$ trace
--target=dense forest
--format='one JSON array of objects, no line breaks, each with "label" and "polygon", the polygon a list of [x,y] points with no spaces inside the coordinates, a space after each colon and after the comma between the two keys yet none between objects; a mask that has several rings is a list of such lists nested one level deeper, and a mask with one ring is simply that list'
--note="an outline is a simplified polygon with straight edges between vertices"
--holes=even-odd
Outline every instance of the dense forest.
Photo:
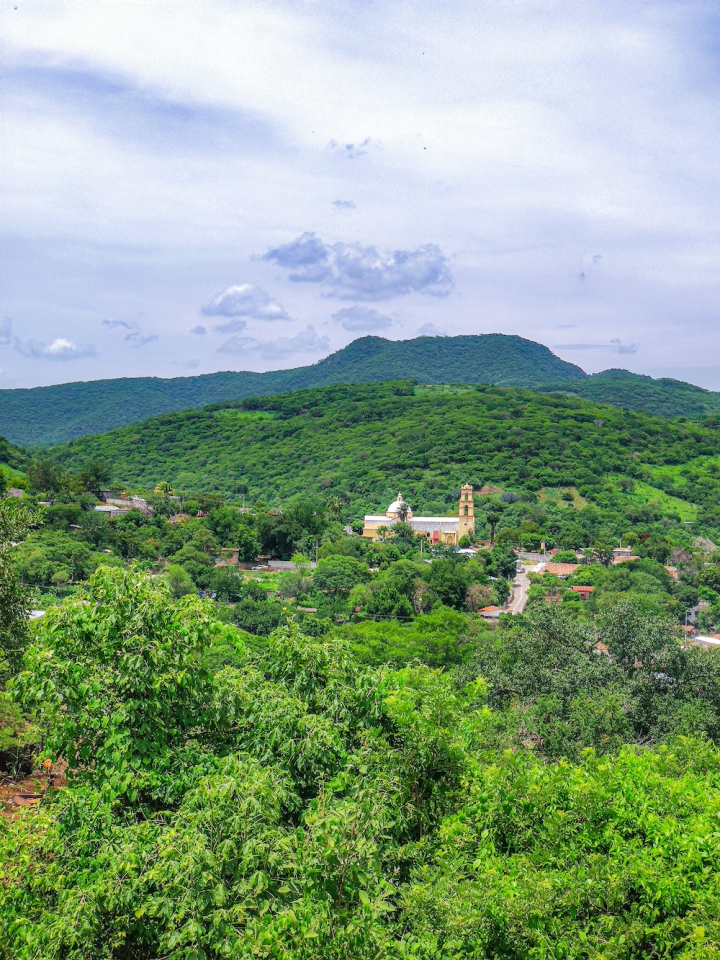
[{"label": "dense forest", "polygon": [[576,379],[563,383],[541,385],[538,389],[544,392],[560,391],[597,402],[611,404],[625,409],[643,411],[660,416],[694,418],[720,415],[720,394],[706,390],[688,383],[668,378],[655,379],[620,369],[610,369],[581,380]]},{"label": "dense forest", "polygon": [[73,383],[28,389],[0,390],[0,434],[19,444],[48,446],[89,434],[99,433],[155,415],[214,403],[338,383],[373,382],[404,377],[430,383],[479,382],[533,387],[547,382],[569,381],[586,376],[580,368],[559,359],[544,346],[516,336],[488,334],[475,336],[445,337],[424,337],[407,341],[391,341],[372,336],[361,338],[312,366],[263,373],[229,372],[164,380],[159,378],[137,378]]},{"label": "dense forest", "polygon": [[112,463],[116,481],[149,488],[164,480],[176,488],[257,498],[274,505],[296,494],[333,495],[345,503],[351,521],[390,502],[400,488],[416,510],[442,515],[453,508],[457,488],[467,481],[478,489],[487,483],[537,493],[542,489],[575,486],[588,501],[621,509],[671,495],[683,521],[693,521],[698,506],[711,518],[718,508],[720,433],[713,417],[701,422],[675,422],[555,394],[544,396],[517,388],[475,387],[459,388],[417,387],[407,380],[382,384],[338,386],[254,399],[159,417],[96,437],[85,438],[52,450],[54,460],[73,470],[92,460]]},{"label": "dense forest", "polygon": [[170,379],[140,378],[71,383],[30,389],[0,390],[0,433],[15,443],[36,446],[56,445],[85,435],[101,433],[160,414],[224,402],[335,384],[374,382],[393,379],[411,379],[424,384],[480,384],[527,387],[547,392],[559,391],[601,403],[670,418],[699,418],[720,414],[720,395],[677,380],[650,378],[619,369],[588,376],[578,367],[559,359],[544,346],[515,336],[487,334],[457,337],[424,337],[408,341],[389,341],[373,336],[363,337],[312,366],[264,373],[228,372]]},{"label": "dense forest", "polygon": [[[7,443],[0,446],[0,505],[0,955],[10,960],[219,960],[223,958],[464,960],[468,958],[711,958],[720,953],[720,643],[720,538],[718,426],[713,417],[678,423],[565,395],[489,386],[422,386],[407,381],[331,386],[166,415],[32,456]],[[475,531],[456,548],[422,542],[401,519],[370,540],[359,535],[364,510],[383,510],[401,488],[416,513],[454,514],[461,483],[475,487]],[[527,581],[526,606],[514,616],[504,611],[519,587],[518,563]],[[554,567],[535,564],[541,549],[553,550]],[[114,516],[98,498],[102,491],[121,506]]]}]

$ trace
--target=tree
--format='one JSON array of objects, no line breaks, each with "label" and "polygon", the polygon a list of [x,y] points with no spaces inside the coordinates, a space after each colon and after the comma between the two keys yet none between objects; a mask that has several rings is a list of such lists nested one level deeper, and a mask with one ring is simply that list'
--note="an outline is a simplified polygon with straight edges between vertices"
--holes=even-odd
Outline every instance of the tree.
[{"label": "tree", "polygon": [[466,591],[465,602],[466,608],[471,612],[476,612],[493,602],[494,596],[493,588],[488,584],[475,583],[470,585]]},{"label": "tree", "polygon": [[315,590],[331,594],[338,594],[347,597],[355,585],[369,581],[370,575],[366,564],[361,561],[349,556],[332,556],[319,560],[313,576],[313,586]]},{"label": "tree", "polygon": [[166,578],[171,591],[174,598],[179,598],[196,592],[196,587],[191,577],[184,567],[179,564],[171,564],[166,569]]},{"label": "tree", "polygon": [[414,548],[417,544],[417,536],[413,528],[409,523],[403,521],[399,521],[394,524],[392,532],[394,541],[404,547]]},{"label": "tree", "polygon": [[330,496],[325,501],[325,513],[328,518],[333,521],[337,521],[339,518],[342,505],[341,500],[336,496]]},{"label": "tree", "polygon": [[502,514],[498,511],[492,510],[487,512],[486,519],[490,526],[490,542],[493,543],[495,538],[495,529],[497,524],[501,518]]},{"label": "tree", "polygon": [[106,489],[112,478],[112,466],[107,460],[94,460],[87,463],[79,472],[78,477],[81,484],[89,491],[93,493],[98,494],[101,490]]},{"label": "tree", "polygon": [[65,471],[60,465],[48,459],[37,461],[33,461],[27,471],[31,481],[32,489],[38,492],[50,494],[61,492],[66,481]]},{"label": "tree", "polygon": [[598,541],[592,546],[591,556],[599,563],[603,566],[608,567],[612,564],[614,557],[614,547],[612,543],[605,541]]},{"label": "tree", "polygon": [[48,725],[47,750],[53,757],[64,757],[72,778],[101,787],[106,798],[172,803],[185,778],[197,778],[191,767],[201,761],[191,731],[206,720],[211,692],[209,676],[197,665],[196,660],[221,631],[203,602],[192,596],[172,604],[168,584],[128,570],[100,568],[90,581],[88,600],[73,601],[48,611],[41,623],[37,643],[26,652],[26,669],[15,679],[15,689],[26,708],[38,711]]},{"label": "tree", "polygon": [[36,521],[31,511],[16,500],[5,499],[0,501],[0,686],[16,670],[19,664],[26,635],[26,626],[29,598],[26,589],[21,586],[11,555],[11,545],[24,537]]}]

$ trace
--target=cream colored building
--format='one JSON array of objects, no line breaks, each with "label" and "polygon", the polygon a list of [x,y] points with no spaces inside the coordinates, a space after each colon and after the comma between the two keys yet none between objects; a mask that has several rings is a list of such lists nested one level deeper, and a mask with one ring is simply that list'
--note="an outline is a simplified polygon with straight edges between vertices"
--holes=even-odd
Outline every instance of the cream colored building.
[{"label": "cream colored building", "polygon": [[403,519],[412,527],[417,536],[423,537],[432,543],[442,543],[456,546],[464,535],[472,535],[474,531],[474,514],[473,491],[471,485],[464,485],[461,490],[458,505],[458,513],[456,517],[427,517],[415,516],[399,492],[396,501],[389,505],[384,515],[365,515],[364,520],[363,537],[375,539],[381,537],[385,528],[390,532],[395,524]]}]

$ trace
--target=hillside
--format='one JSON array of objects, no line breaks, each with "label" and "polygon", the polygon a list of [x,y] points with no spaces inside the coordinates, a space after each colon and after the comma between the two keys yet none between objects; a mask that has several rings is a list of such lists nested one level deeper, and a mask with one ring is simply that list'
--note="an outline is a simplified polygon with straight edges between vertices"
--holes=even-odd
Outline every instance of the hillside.
[{"label": "hillside", "polygon": [[720,393],[712,392],[688,383],[668,378],[657,379],[620,369],[610,369],[586,378],[551,384],[543,385],[538,388],[541,392],[559,391],[597,402],[610,404],[630,410],[644,411],[658,416],[695,418],[720,414]]},{"label": "hillside", "polygon": [[533,387],[550,382],[572,382],[587,376],[580,368],[557,358],[547,347],[516,336],[489,334],[457,337],[424,337],[406,341],[392,341],[370,336],[362,338],[311,366],[265,373],[223,372],[207,375],[169,379],[151,378],[129,378],[72,383],[30,389],[0,390],[0,434],[15,443],[27,445],[54,445],[89,434],[100,433],[163,413],[220,402],[340,383],[369,382],[403,378],[429,383],[468,382]]},{"label": "hillside", "polygon": [[[336,495],[351,503],[357,512],[389,502],[400,488],[416,508],[444,511],[451,507],[460,484],[504,483],[535,491],[572,484],[601,498],[609,488],[608,475],[650,480],[657,468],[713,456],[718,450],[718,431],[695,424],[673,422],[561,395],[541,395],[517,388],[471,387],[451,391],[415,386],[407,380],[368,385],[340,385],[168,414],[98,436],[80,439],[51,451],[60,463],[75,470],[87,461],[103,458],[112,464],[116,481],[148,488],[165,479],[180,490],[215,491],[229,495],[242,492],[271,504],[298,493]],[[712,500],[717,496],[716,484],[705,491]]]}]

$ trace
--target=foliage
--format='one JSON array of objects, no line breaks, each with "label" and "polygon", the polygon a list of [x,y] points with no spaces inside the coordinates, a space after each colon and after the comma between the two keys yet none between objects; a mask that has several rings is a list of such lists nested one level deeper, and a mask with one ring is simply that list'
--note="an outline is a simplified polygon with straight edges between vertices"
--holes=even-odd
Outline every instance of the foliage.
[{"label": "foliage", "polygon": [[478,674],[490,683],[490,704],[504,712],[520,743],[531,744],[550,757],[580,758],[583,749],[591,746],[600,752],[616,751],[622,743],[660,742],[681,734],[708,737],[720,743],[720,659],[713,652],[681,644],[674,626],[655,611],[648,612],[630,595],[618,595],[592,620],[579,620],[564,604],[530,607],[525,618],[502,630],[478,637],[475,666],[469,675]]},{"label": "foliage", "polygon": [[655,415],[673,418],[682,417],[695,418],[720,415],[720,394],[709,391],[691,384],[669,378],[656,379],[624,370],[610,369],[580,380],[575,379],[569,382],[543,385],[538,389],[542,392],[561,391],[600,403],[605,403],[631,410],[648,412]]},{"label": "foliage", "polygon": [[544,346],[518,337],[493,334],[447,338],[422,338],[400,342],[374,337],[362,337],[324,360],[309,367],[263,373],[229,372],[170,379],[140,378],[71,383],[20,391],[0,390],[0,433],[17,443],[48,446],[90,434],[100,433],[164,413],[253,396],[259,396],[337,383],[373,382],[400,377],[441,384],[463,381],[531,386],[558,380],[585,377],[577,366],[560,360]]},{"label": "foliage", "polygon": [[[163,582],[114,571],[96,573],[91,603],[71,602],[43,626],[17,686],[46,720],[52,745],[68,750],[73,776],[67,789],[49,794],[37,812],[0,824],[0,921],[7,960],[62,957],[78,960],[280,957],[291,960],[570,957],[633,960],[651,956],[712,957],[720,950],[720,848],[716,821],[720,807],[720,752],[707,740],[676,737],[671,747],[597,749],[608,728],[596,706],[582,715],[587,744],[572,761],[542,758],[520,745],[505,751],[518,725],[508,721],[506,701],[518,693],[483,681],[465,664],[465,677],[414,663],[394,672],[360,665],[342,638],[312,639],[289,624],[256,648],[214,622],[198,600],[171,602]],[[486,662],[496,681],[508,670],[530,698],[552,690],[570,704],[572,687],[612,697],[619,677],[635,685],[631,723],[652,715],[665,691],[676,707],[697,697],[714,655],[672,647],[664,625],[625,610],[599,621],[598,632],[614,650],[614,659],[592,653],[584,627],[552,610],[518,627],[487,631]],[[468,620],[456,612],[443,611],[448,633]],[[210,654],[233,648],[232,665],[218,661],[208,670]],[[78,755],[77,743],[92,743],[97,759]],[[677,735],[683,731],[683,710],[671,709]],[[658,678],[660,659],[676,685]],[[132,768],[130,782],[118,771]]]},{"label": "foliage", "polygon": [[62,607],[48,609],[40,624],[35,643],[26,653],[26,669],[14,679],[14,687],[26,709],[35,710],[48,726],[46,749],[51,756],[65,759],[70,776],[101,788],[108,801],[126,797],[131,802],[143,797],[149,802],[170,802],[186,777],[198,776],[193,768],[202,766],[202,752],[191,732],[205,721],[209,679],[196,662],[219,628],[207,608],[195,598],[170,604],[170,590],[164,583],[135,576],[131,571],[100,568],[90,580],[87,598],[66,601]]},{"label": "foliage", "polygon": [[[634,493],[622,491],[604,479],[616,475],[643,478],[670,465],[717,455],[717,428],[688,423],[675,423],[559,395],[542,396],[521,390],[480,387],[462,393],[434,396],[415,390],[410,382],[331,387],[245,401],[238,406],[168,415],[97,437],[88,437],[57,449],[53,454],[63,465],[78,465],[91,459],[109,459],[122,482],[152,486],[161,475],[170,475],[175,483],[203,489],[209,484],[228,495],[240,481],[252,496],[279,503],[294,497],[339,495],[351,517],[378,510],[402,488],[415,513],[456,511],[455,489],[468,480],[478,489],[485,481],[538,488],[576,485],[584,499],[621,516],[632,508],[639,524],[652,516]],[[264,549],[288,558],[295,551],[302,520],[295,510],[259,519],[257,530]],[[693,502],[715,506],[720,478],[708,473],[708,483],[693,490]],[[503,518],[517,515],[518,507],[531,511],[540,507],[520,500],[504,505]],[[571,506],[552,508],[569,522],[580,511]],[[322,517],[325,508],[317,504],[315,514]],[[480,532],[483,517],[478,510],[477,528]]]},{"label": "foliage", "polygon": [[18,581],[11,555],[11,545],[24,536],[35,522],[35,518],[30,510],[14,499],[0,499],[0,689],[11,673],[17,667],[25,638],[29,601],[27,592]]}]

